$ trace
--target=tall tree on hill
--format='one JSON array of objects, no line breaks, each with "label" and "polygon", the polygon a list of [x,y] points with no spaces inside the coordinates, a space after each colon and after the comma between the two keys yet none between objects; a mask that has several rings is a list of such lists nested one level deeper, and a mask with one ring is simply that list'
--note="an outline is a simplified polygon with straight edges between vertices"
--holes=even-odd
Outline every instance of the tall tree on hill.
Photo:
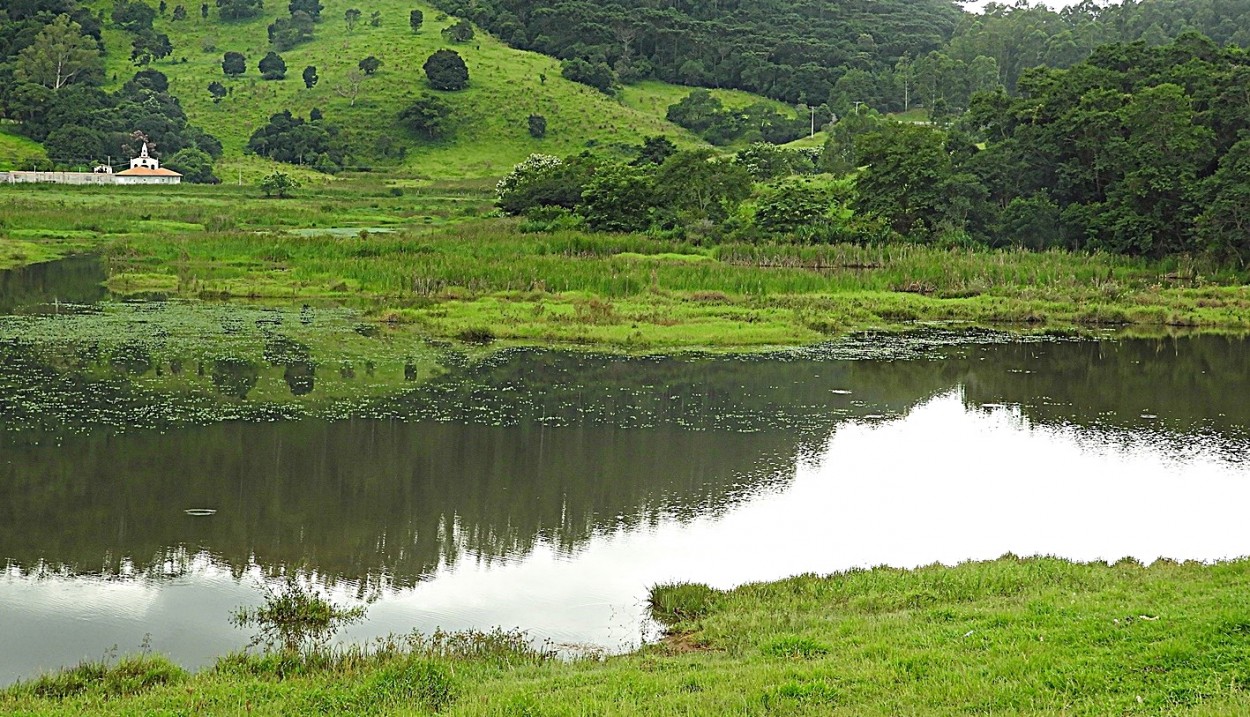
[{"label": "tall tree on hill", "polygon": [[320,0],[290,0],[288,7],[289,13],[293,15],[298,12],[302,12],[306,13],[315,21],[319,21],[321,13],[324,9],[324,6]]},{"label": "tall tree on hill", "polygon": [[367,76],[372,76],[380,67],[384,63],[374,56],[371,55],[359,61],[358,68]]},{"label": "tall tree on hill", "polygon": [[302,73],[302,78],[307,89],[313,89],[319,80],[319,78],[316,66],[309,65],[305,67]]},{"label": "tall tree on hill", "polygon": [[173,45],[168,35],[151,31],[137,33],[132,42],[132,48],[131,59],[136,65],[145,66],[151,62],[169,56],[173,50]]},{"label": "tall tree on hill", "polygon": [[457,22],[442,30],[441,34],[444,39],[450,42],[459,43],[466,43],[472,39],[475,34],[472,25],[466,20],[460,18]]},{"label": "tall tree on hill", "polygon": [[219,9],[220,16],[225,19],[243,19],[259,15],[263,10],[263,0],[216,0],[216,4]]},{"label": "tall tree on hill", "polygon": [[360,10],[356,8],[348,8],[344,14],[344,21],[347,28],[348,32],[353,32],[362,14]]},{"label": "tall tree on hill", "polygon": [[413,9],[410,13],[410,26],[414,33],[419,32],[423,24],[424,18],[422,11],[418,9]]},{"label": "tall tree on hill", "polygon": [[241,53],[234,51],[229,51],[223,54],[222,67],[223,73],[230,77],[238,77],[246,72],[246,57]]},{"label": "tall tree on hill", "polygon": [[17,81],[41,85],[55,91],[101,69],[100,55],[96,42],[83,34],[81,26],[66,15],[62,14],[38,32],[32,43],[19,52],[14,73]]},{"label": "tall tree on hill", "polygon": [[469,84],[469,73],[466,65],[461,57],[457,52],[447,49],[440,49],[427,58],[423,67],[430,85],[433,89],[452,91],[464,89]]},{"label": "tall tree on hill", "polygon": [[270,51],[258,62],[258,68],[262,74],[263,79],[270,80],[279,80],[284,79],[287,67],[283,59],[276,52]]},{"label": "tall tree on hill", "polygon": [[208,86],[208,91],[212,97],[215,104],[220,102],[228,94],[228,90],[224,85],[217,81],[213,81]]},{"label": "tall tree on hill", "polygon": [[436,139],[448,135],[452,128],[452,111],[450,106],[438,97],[427,94],[423,94],[399,115],[400,122],[413,131],[421,134],[430,139]]}]

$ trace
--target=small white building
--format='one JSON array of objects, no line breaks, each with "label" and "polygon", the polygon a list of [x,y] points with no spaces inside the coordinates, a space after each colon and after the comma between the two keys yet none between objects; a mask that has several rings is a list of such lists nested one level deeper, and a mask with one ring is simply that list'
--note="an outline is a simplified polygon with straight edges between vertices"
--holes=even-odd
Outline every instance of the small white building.
[{"label": "small white building", "polygon": [[129,169],[114,173],[111,166],[105,165],[96,166],[92,172],[24,171],[0,172],[0,183],[50,183],[84,185],[119,184],[131,185],[138,184],[180,184],[182,175],[169,169],[160,168],[158,160],[149,155],[148,147],[145,142],[139,156],[131,160]]},{"label": "small white building", "polygon": [[130,168],[114,174],[114,184],[179,184],[181,180],[181,174],[168,169],[161,168],[157,159],[150,157],[146,143],[144,143],[140,155],[130,161]]}]

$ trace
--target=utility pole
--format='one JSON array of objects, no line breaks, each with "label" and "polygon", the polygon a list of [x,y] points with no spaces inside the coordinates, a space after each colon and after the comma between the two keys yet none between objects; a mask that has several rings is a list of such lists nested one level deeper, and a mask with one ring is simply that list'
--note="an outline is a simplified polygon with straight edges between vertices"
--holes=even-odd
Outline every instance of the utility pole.
[{"label": "utility pole", "polygon": [[809,137],[814,137],[815,131],[815,120],[814,122],[816,107],[810,107],[811,115],[811,131]]}]

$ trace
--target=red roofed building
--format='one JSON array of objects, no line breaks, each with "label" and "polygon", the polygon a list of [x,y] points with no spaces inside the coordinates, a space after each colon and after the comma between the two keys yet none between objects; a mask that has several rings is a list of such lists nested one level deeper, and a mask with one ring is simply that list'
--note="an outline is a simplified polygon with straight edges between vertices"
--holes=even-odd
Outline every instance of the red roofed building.
[{"label": "red roofed building", "polygon": [[147,144],[145,143],[142,148],[140,156],[130,160],[130,168],[114,174],[114,184],[179,184],[183,175],[168,169],[160,168],[159,161],[149,155]]}]

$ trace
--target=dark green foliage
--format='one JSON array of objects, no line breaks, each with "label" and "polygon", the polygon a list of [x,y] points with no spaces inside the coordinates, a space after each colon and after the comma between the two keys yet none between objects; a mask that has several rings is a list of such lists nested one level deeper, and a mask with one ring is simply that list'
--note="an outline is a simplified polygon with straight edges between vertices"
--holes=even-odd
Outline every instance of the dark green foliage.
[{"label": "dark green foliage", "polygon": [[141,90],[147,90],[156,93],[164,93],[168,91],[169,85],[167,77],[159,71],[154,69],[146,69],[136,72],[135,76],[123,85],[123,92],[133,96]]},{"label": "dark green foliage", "polygon": [[1250,261],[1250,133],[1246,133],[1221,159],[1218,170],[1205,182],[1204,193],[1206,202],[1204,210],[1197,220],[1198,234],[1201,244],[1221,257],[1235,260],[1244,269]]},{"label": "dark green foliage", "polygon": [[359,21],[362,13],[358,8],[349,8],[344,13],[344,22],[349,32],[352,32]]},{"label": "dark green foliage", "polygon": [[361,71],[370,76],[376,73],[382,64],[382,61],[371,55],[359,61],[358,66]]},{"label": "dark green foliage", "polygon": [[207,19],[209,14],[209,6],[207,2],[203,2],[200,8],[200,11],[202,19]]},{"label": "dark green foliage", "polygon": [[419,32],[424,22],[424,17],[422,11],[418,9],[414,9],[410,11],[409,21],[411,29],[415,32]]},{"label": "dark green foliage", "polygon": [[499,183],[497,204],[506,213],[514,215],[525,214],[535,207],[561,207],[572,212],[580,203],[583,192],[595,174],[598,162],[593,156],[585,154],[563,160],[547,155],[534,155],[518,165]]},{"label": "dark green foliage", "polygon": [[530,136],[538,139],[545,138],[547,130],[547,123],[546,119],[543,115],[535,114],[531,114],[527,119],[527,128]]},{"label": "dark green foliage", "polygon": [[649,170],[625,165],[611,165],[601,168],[584,187],[577,212],[584,217],[589,228],[599,231],[632,232],[646,230],[651,224],[651,210],[655,200],[653,181]]},{"label": "dark green foliage", "polygon": [[208,91],[213,99],[214,103],[219,103],[228,93],[227,89],[224,85],[217,81],[214,81],[208,84]]},{"label": "dark green foliage", "polygon": [[860,137],[879,128],[883,120],[875,110],[868,109],[845,115],[831,127],[821,153],[819,164],[821,170],[837,175],[843,175],[853,171],[861,165],[857,144]]},{"label": "dark green foliage", "polygon": [[713,150],[685,150],[675,154],[659,167],[656,178],[656,201],[669,225],[715,224],[723,221],[738,204],[750,194],[751,178],[747,170],[740,165],[720,159]]},{"label": "dark green foliage", "polygon": [[[658,5],[642,0],[591,2],[587,0],[438,0],[437,5],[447,12],[467,18],[517,46],[567,60],[578,59],[592,65],[602,65],[630,80],[653,75],[663,80],[744,89],[791,103],[803,101],[814,106],[827,101],[837,80],[851,68],[861,68],[875,75],[889,76],[898,57],[908,52],[913,58],[939,48],[958,24],[961,13],[955,5],[937,0],[851,0],[834,4],[814,0]],[[607,87],[612,83],[596,82],[594,86]]]},{"label": "dark green foliage", "polygon": [[220,184],[220,179],[213,174],[213,160],[208,154],[197,149],[186,147],[164,161],[163,166],[183,174],[183,180],[190,183],[207,184]]},{"label": "dark green foliage", "polygon": [[280,55],[273,51],[269,51],[258,63],[258,67],[264,80],[279,80],[284,79],[287,67]]},{"label": "dark green foliage", "polygon": [[712,144],[723,145],[742,138],[779,144],[788,142],[806,134],[809,126],[809,118],[799,117],[789,117],[778,112],[766,103],[757,103],[744,108],[732,110],[727,109],[721,101],[706,90],[694,90],[686,97],[669,107],[666,115],[668,120],[699,135]]},{"label": "dark green foliage", "polygon": [[263,10],[263,0],[216,0],[216,5],[222,18],[229,20],[250,18],[259,15]]},{"label": "dark green foliage", "polygon": [[472,25],[466,20],[461,19],[452,25],[442,30],[441,34],[444,39],[450,42],[457,43],[465,43],[473,39],[474,35],[474,31]]},{"label": "dark green foliage", "polygon": [[156,14],[156,10],[141,0],[116,0],[110,17],[115,25],[132,32],[151,31]]},{"label": "dark green foliage", "polygon": [[833,190],[828,184],[804,178],[793,177],[776,183],[766,188],[756,203],[755,224],[764,232],[815,241],[825,241],[832,233],[832,227],[838,223],[830,214],[837,208]]},{"label": "dark green foliage", "polygon": [[168,6],[166,0],[160,0],[158,4],[158,10],[160,15],[163,16],[166,14]]},{"label": "dark green foliage", "polygon": [[444,137],[450,134],[453,127],[453,115],[451,107],[441,99],[433,95],[423,94],[409,106],[402,111],[399,117],[400,122],[414,132],[423,135],[429,139],[436,139]]},{"label": "dark green foliage", "polygon": [[238,77],[246,72],[246,57],[241,53],[233,51],[229,51],[223,54],[222,67],[223,73],[231,77]]},{"label": "dark green foliage", "polygon": [[657,165],[663,164],[666,159],[678,151],[675,144],[665,136],[658,135],[647,137],[637,151],[637,155],[633,163],[634,165],[651,164]]},{"label": "dark green foliage", "polygon": [[99,160],[105,156],[106,137],[103,132],[74,124],[69,124],[50,132],[44,141],[44,146],[49,158],[62,166],[85,165]]},{"label": "dark green foliage", "polygon": [[381,11],[375,11],[371,13],[369,23],[371,27],[380,27],[381,23]]},{"label": "dark green foliage", "polygon": [[453,50],[441,49],[429,56],[423,65],[424,70],[430,85],[433,89],[452,91],[464,89],[468,85],[469,79],[468,69],[460,55]]},{"label": "dark green foliage", "polygon": [[312,89],[318,83],[319,79],[317,68],[311,65],[305,67],[302,73],[302,79],[307,89]]},{"label": "dark green foliage", "polygon": [[306,14],[315,21],[320,20],[321,11],[325,10],[321,0],[290,0],[288,7],[289,14],[293,16],[297,13],[302,12]]},{"label": "dark green foliage", "polygon": [[[288,110],[271,116],[266,125],[257,129],[250,138],[246,148],[249,152],[268,157],[273,160],[292,164],[316,165],[319,170],[334,169],[333,165],[342,165],[345,152],[338,138],[338,130],[335,126],[309,122],[294,116]],[[329,166],[323,166],[321,159],[324,155],[329,161]]]},{"label": "dark green foliage", "polygon": [[616,75],[605,62],[590,62],[577,57],[562,61],[561,68],[561,75],[567,79],[594,87],[605,94],[612,95],[616,90]]},{"label": "dark green foliage", "polygon": [[897,233],[922,238],[934,238],[942,231],[963,231],[972,205],[980,201],[984,192],[975,177],[957,172],[946,146],[946,135],[937,129],[920,125],[889,123],[874,132],[861,136],[859,144],[861,161],[867,166],[856,179],[857,195],[855,209],[867,216],[883,220]]},{"label": "dark green foliage", "polygon": [[187,12],[184,5],[179,4],[174,9],[172,15],[172,21],[181,21],[185,20],[187,16]]},{"label": "dark green foliage", "polygon": [[301,10],[297,10],[286,18],[278,18],[267,27],[269,42],[281,50],[286,50],[313,39],[315,20],[312,16]]},{"label": "dark green foliage", "polygon": [[136,33],[132,41],[131,60],[138,65],[148,65],[151,61],[161,59],[170,55],[173,50],[173,45],[168,35],[147,30]]},{"label": "dark green foliage", "polygon": [[816,170],[816,152],[812,150],[797,150],[779,147],[767,143],[757,142],[738,152],[733,160],[748,171],[754,181],[766,181],[794,174],[813,174]]},{"label": "dark green foliage", "polygon": [[1191,32],[1170,45],[1151,48],[1142,43],[1102,46],[1086,60],[1065,70],[1035,69],[1022,73],[1017,83],[1023,96],[1013,99],[1002,93],[977,96],[964,123],[986,137],[985,151],[963,149],[952,154],[956,170],[973,174],[990,192],[991,205],[1001,208],[1000,229],[1023,232],[1022,238],[1002,237],[998,242],[1102,249],[1117,253],[1159,256],[1211,248],[1212,213],[1208,203],[1237,194],[1237,182],[1223,183],[1222,191],[1211,191],[1213,179],[1239,134],[1250,129],[1250,115],[1230,109],[1245,96],[1245,51],[1217,47],[1208,39]]}]

